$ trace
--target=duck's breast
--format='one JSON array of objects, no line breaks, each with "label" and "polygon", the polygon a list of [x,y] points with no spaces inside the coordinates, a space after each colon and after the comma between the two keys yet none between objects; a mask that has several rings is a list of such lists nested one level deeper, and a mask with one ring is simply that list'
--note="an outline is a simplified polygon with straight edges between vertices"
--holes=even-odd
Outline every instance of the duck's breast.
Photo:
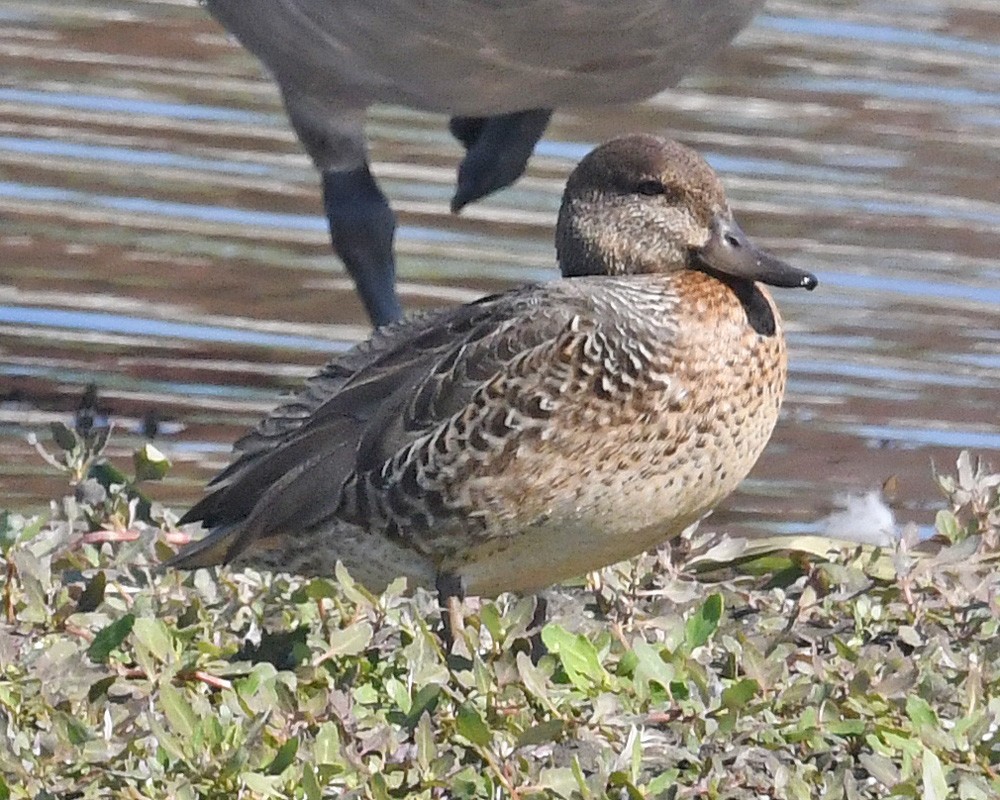
[{"label": "duck's breast", "polygon": [[[662,306],[669,319],[647,318],[645,322],[605,320],[580,342],[560,392],[553,392],[552,413],[538,432],[521,437],[516,448],[494,464],[484,463],[454,486],[453,499],[481,513],[482,531],[455,531],[476,544],[465,548],[452,541],[452,568],[465,578],[469,593],[493,594],[500,591],[535,589],[635,555],[675,535],[700,518],[736,488],[760,456],[776,423],[786,381],[786,353],[780,318],[769,294],[754,285],[742,299],[729,287],[699,273],[684,273],[671,282],[683,301]],[[632,308],[642,308],[643,296],[620,298]]]}]

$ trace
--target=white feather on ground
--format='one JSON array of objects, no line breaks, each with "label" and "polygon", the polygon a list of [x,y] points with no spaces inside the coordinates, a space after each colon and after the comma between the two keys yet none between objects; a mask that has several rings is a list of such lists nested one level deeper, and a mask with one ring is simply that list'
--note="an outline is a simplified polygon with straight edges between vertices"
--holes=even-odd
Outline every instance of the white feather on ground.
[{"label": "white feather on ground", "polygon": [[878,546],[893,546],[900,538],[892,510],[887,506],[878,490],[873,490],[863,495],[843,495],[838,497],[836,501],[842,508],[819,522],[820,531],[824,536]]}]

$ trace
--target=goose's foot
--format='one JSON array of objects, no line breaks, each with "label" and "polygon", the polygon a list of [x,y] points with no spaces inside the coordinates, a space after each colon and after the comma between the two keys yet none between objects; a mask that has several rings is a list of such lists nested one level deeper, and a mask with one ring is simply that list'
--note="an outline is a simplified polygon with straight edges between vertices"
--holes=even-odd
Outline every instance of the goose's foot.
[{"label": "goose's foot", "polygon": [[449,129],[468,151],[459,167],[457,188],[451,204],[452,213],[457,213],[467,205],[511,184],[521,176],[537,142],[543,134],[552,114],[552,109],[536,109],[489,117],[453,117],[449,124]]},{"label": "goose's foot", "polygon": [[327,171],[323,173],[324,206],[329,225],[333,248],[344,264],[355,283],[372,323],[377,327],[401,319],[402,310],[395,288],[395,265],[393,251],[395,218],[386,198],[379,188],[369,170],[368,165],[345,171]]}]

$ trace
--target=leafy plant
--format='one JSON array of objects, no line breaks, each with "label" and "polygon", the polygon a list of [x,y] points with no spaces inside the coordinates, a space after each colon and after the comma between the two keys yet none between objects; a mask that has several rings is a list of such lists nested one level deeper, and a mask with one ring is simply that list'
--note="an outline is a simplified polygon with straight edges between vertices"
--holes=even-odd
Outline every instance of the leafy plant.
[{"label": "leafy plant", "polygon": [[451,654],[440,648],[437,601],[422,591],[407,597],[399,583],[375,598],[343,572],[317,580],[234,571],[161,572],[156,565],[170,549],[170,513],[139,513],[138,482],[162,476],[166,463],[147,450],[129,476],[117,472],[105,484],[94,474],[102,449],[63,432],[52,459],[76,485],[96,479],[107,494],[98,502],[77,496],[56,505],[51,519],[0,514],[0,590],[4,605],[0,637],[0,798],[74,797],[251,798],[717,798],[990,798],[1000,794],[1000,637],[1000,570],[996,569],[1000,477],[962,455],[956,477],[938,476],[953,515],[928,542],[906,533],[893,551],[782,539],[743,544],[706,533],[690,540],[683,558],[656,553],[600,572],[597,594],[584,588],[557,589],[552,604],[561,608],[542,632],[548,652],[535,664],[528,655],[533,599],[509,597],[468,606],[461,641]]}]

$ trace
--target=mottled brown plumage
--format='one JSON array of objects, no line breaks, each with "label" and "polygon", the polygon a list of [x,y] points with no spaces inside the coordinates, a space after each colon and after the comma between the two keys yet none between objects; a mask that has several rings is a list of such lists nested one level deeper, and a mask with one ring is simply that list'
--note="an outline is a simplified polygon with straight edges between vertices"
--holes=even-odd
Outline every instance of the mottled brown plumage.
[{"label": "mottled brown plumage", "polygon": [[569,178],[556,232],[562,280],[524,288],[397,323],[325,367],[292,402],[276,410],[236,446],[237,458],[182,521],[201,521],[212,532],[180,553],[173,563],[186,569],[226,562],[310,574],[330,574],[340,559],[358,580],[377,590],[402,574],[413,584],[433,586],[444,578],[470,595],[533,590],[639,553],[683,531],[732,491],[756,462],[774,428],[785,387],[786,353],[780,318],[770,295],[757,281],[812,288],[816,279],[754,248],[733,220],[717,176],[692,150],[658,137],[634,136],[610,141],[587,156]]}]

